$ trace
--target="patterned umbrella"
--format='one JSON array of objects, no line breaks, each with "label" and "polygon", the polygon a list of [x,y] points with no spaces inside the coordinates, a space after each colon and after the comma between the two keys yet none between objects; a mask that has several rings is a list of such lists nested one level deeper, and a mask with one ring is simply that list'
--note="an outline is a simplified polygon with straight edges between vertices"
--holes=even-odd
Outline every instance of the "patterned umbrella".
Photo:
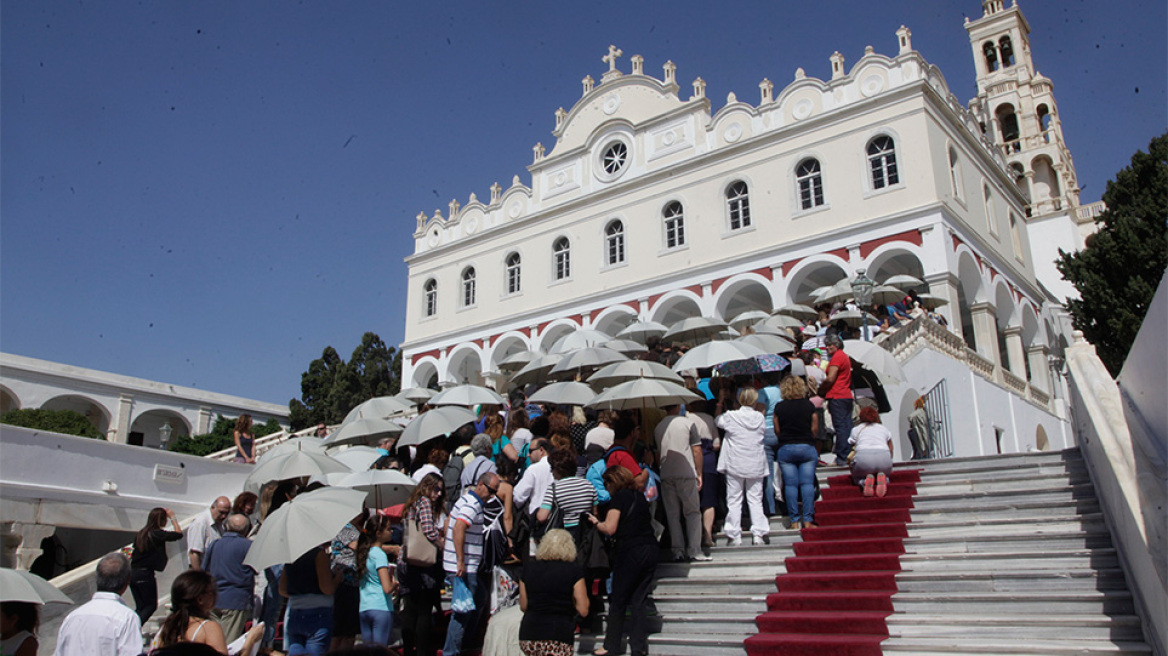
[{"label": "patterned umbrella", "polygon": [[755,375],[764,373],[781,371],[790,365],[790,361],[777,354],[764,354],[745,359],[727,362],[713,367],[721,376]]}]

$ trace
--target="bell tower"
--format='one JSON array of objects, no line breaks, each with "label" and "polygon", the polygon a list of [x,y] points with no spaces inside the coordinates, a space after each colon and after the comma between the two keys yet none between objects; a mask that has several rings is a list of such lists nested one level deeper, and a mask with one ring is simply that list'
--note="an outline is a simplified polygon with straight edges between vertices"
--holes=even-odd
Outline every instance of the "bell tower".
[{"label": "bell tower", "polygon": [[1028,200],[1027,219],[1067,212],[1078,223],[1079,190],[1073,161],[1064,141],[1052,82],[1035,69],[1029,41],[1030,28],[1016,1],[1007,9],[1004,0],[982,0],[983,16],[975,21],[966,20],[965,28],[969,34],[975,66],[978,95],[970,103],[970,109],[980,121],[984,132],[1002,151],[1020,189]]}]

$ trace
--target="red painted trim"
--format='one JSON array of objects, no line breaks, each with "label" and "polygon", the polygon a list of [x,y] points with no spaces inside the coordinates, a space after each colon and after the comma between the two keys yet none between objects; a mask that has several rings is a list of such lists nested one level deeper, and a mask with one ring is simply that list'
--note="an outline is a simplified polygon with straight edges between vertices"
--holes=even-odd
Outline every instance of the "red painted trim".
[{"label": "red painted trim", "polygon": [[781,265],[782,275],[785,279],[789,275],[790,271],[804,258],[797,258],[799,259],[792,260],[785,262]]},{"label": "red painted trim", "polygon": [[959,238],[956,234],[952,234],[953,248],[955,252],[959,245],[964,245],[964,241]]},{"label": "red painted trim", "polygon": [[440,352],[437,348],[433,350],[415,354],[411,356],[411,365],[416,365],[419,360],[428,356],[431,356],[437,359],[440,357]]},{"label": "red painted trim", "polygon": [[848,248],[839,248],[825,253],[823,254],[827,255],[834,255],[841,259],[846,261],[849,259],[848,254]]},{"label": "red painted trim", "polygon": [[860,254],[863,259],[869,256],[875,249],[884,244],[899,241],[909,242],[917,246],[921,246],[923,242],[919,230],[911,230],[871,240],[860,245]]}]

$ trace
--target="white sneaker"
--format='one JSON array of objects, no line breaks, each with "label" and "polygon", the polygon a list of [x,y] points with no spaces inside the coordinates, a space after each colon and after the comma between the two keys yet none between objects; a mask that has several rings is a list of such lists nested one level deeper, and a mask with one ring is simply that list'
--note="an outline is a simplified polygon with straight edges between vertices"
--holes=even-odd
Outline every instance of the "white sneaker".
[{"label": "white sneaker", "polygon": [[769,535],[765,535],[761,536],[754,536],[752,542],[755,546],[762,544],[769,545],[770,543]]},{"label": "white sneaker", "polygon": [[742,546],[742,541],[741,537],[737,538],[727,538],[727,546]]},{"label": "white sneaker", "polygon": [[703,562],[707,562],[713,560],[712,556],[702,553],[692,556],[692,561]]}]

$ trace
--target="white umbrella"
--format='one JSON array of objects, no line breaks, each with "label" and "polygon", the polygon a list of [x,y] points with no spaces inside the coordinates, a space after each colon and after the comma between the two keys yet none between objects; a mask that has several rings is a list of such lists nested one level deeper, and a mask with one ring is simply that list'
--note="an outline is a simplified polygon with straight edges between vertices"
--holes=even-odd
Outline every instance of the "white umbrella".
[{"label": "white umbrella", "polygon": [[438,393],[434,390],[426,388],[411,387],[401,390],[396,396],[416,405],[427,401]]},{"label": "white umbrella", "polygon": [[883,285],[895,287],[905,290],[926,286],[923,281],[913,276],[905,274],[898,274],[890,277],[883,282]]},{"label": "white umbrella", "polygon": [[258,489],[268,482],[338,472],[349,471],[348,467],[321,452],[297,450],[278,455],[262,463],[257,464],[244,483],[245,489]]},{"label": "white umbrella", "polygon": [[[864,313],[858,310],[844,310],[832,315],[829,320],[832,325],[841,320],[850,326],[857,327],[864,325]],[[874,325],[874,321],[870,314],[868,320],[868,325]]]},{"label": "white umbrella", "polygon": [[584,383],[571,381],[573,382],[559,382],[548,385],[529,397],[527,402],[534,403],[547,403],[555,405],[568,405],[579,406],[586,405],[596,396],[596,392],[588,385]]},{"label": "white umbrella", "polygon": [[710,338],[724,331],[729,327],[727,323],[717,319],[706,317],[690,317],[672,324],[661,340],[667,342],[693,342],[701,339]]},{"label": "white umbrella", "polygon": [[675,371],[682,371],[688,369],[698,369],[709,368],[722,363],[735,360],[741,360],[766,353],[761,349],[755,346],[737,341],[712,341],[692,348],[681,357],[671,368]]},{"label": "white umbrella", "polygon": [[325,444],[322,439],[312,436],[302,436],[304,437],[295,438],[284,441],[272,447],[257,457],[257,464],[263,464],[276,457],[290,453],[300,451],[305,451],[325,454]]},{"label": "white umbrella", "polygon": [[750,327],[755,335],[772,335],[790,339],[791,335],[788,329],[784,327],[779,327],[765,321],[761,321]]},{"label": "white umbrella", "polygon": [[408,498],[416,484],[411,477],[399,471],[387,469],[383,470],[369,470],[352,473],[338,480],[335,484],[340,487],[350,488],[366,492],[365,506],[371,508],[383,508],[405,502]]},{"label": "white umbrella", "polygon": [[544,355],[543,351],[535,350],[523,350],[509,355],[501,360],[497,365],[499,369],[505,372],[518,370],[533,360]]},{"label": "white umbrella", "polygon": [[558,339],[549,350],[549,353],[565,354],[576,349],[598,346],[613,339],[613,335],[594,329],[579,329]]},{"label": "white umbrella", "polygon": [[379,418],[361,418],[346,423],[341,426],[324,440],[326,446],[334,446],[344,444],[369,444],[384,437],[392,437],[399,434],[403,431],[402,426],[390,420]]},{"label": "white umbrella", "polygon": [[626,355],[630,355],[648,352],[647,347],[636,341],[629,339],[615,339],[603,344],[602,346],[619,352]]},{"label": "white umbrella", "polygon": [[729,325],[733,328],[740,330],[745,327],[753,324],[760,320],[768,318],[770,313],[759,310],[750,310],[739,314],[729,321]]},{"label": "white umbrella", "polygon": [[366,493],[358,490],[334,487],[327,487],[310,492],[302,493],[270,514],[264,521],[243,562],[258,572],[272,565],[292,562],[315,547],[331,541],[352,518],[363,512]]},{"label": "white umbrella", "polygon": [[597,368],[611,363],[629,360],[628,356],[614,350],[602,347],[589,347],[574,350],[563,355],[563,358],[550,369],[549,376],[554,376],[561,374],[577,372],[585,368]]},{"label": "white umbrella", "polygon": [[817,288],[811,291],[809,295],[812,303],[817,303],[820,301],[814,300],[825,294],[834,286],[832,285],[826,285]]},{"label": "white umbrella", "polygon": [[598,395],[588,405],[592,407],[618,410],[633,409],[657,408],[670,405],[677,405],[703,399],[703,397],[678,384],[664,380],[644,378],[625,382],[612,387]]},{"label": "white umbrella", "polygon": [[503,397],[493,390],[484,386],[465,384],[451,387],[439,393],[431,398],[428,403],[434,406],[447,406],[451,405],[467,407],[486,404],[495,405],[503,405],[505,401]]},{"label": "white umbrella", "polygon": [[801,304],[790,304],[777,309],[771,314],[788,316],[800,319],[812,319],[818,317],[818,311],[809,306]]},{"label": "white umbrella", "polygon": [[351,470],[355,472],[368,470],[376,460],[380,458],[381,454],[376,448],[368,446],[351,446],[331,454],[332,458],[345,465]]},{"label": "white umbrella", "polygon": [[629,339],[644,343],[651,337],[661,337],[667,332],[668,328],[663,324],[653,321],[637,321],[626,327],[617,333],[616,337],[624,339]]},{"label": "white umbrella", "polygon": [[815,297],[815,303],[833,303],[839,301],[844,301],[854,297],[854,292],[851,285],[851,281],[846,278],[844,278],[832,286],[825,292]]},{"label": "white umbrella", "polygon": [[884,384],[893,384],[902,382],[906,380],[905,374],[900,364],[890,352],[878,345],[860,340],[844,340],[844,353],[876,374]]},{"label": "white umbrella", "polygon": [[588,383],[594,387],[601,388],[609,387],[623,382],[645,378],[665,380],[679,384],[683,382],[681,377],[664,364],[652,361],[636,360],[632,361],[613,363],[602,368],[587,379]]},{"label": "white umbrella", "polygon": [[905,292],[895,287],[884,285],[880,285],[873,289],[871,300],[875,303],[882,305],[888,305],[901,300],[906,296]]},{"label": "white umbrella", "polygon": [[417,445],[434,438],[444,436],[477,419],[475,413],[466,408],[457,406],[445,406],[430,410],[417,416],[408,424],[396,443],[399,448],[404,446]]},{"label": "white umbrella", "polygon": [[73,604],[74,602],[51,583],[36,575],[26,571],[7,568],[0,568],[0,602],[22,602],[40,605],[47,603],[58,603]]},{"label": "white umbrella", "polygon": [[382,396],[373,398],[363,402],[354,407],[346,416],[342,422],[344,424],[358,419],[369,418],[384,419],[394,415],[414,411],[414,403],[392,396]]},{"label": "white umbrella", "polygon": [[777,328],[793,328],[802,329],[805,325],[804,321],[788,315],[777,314],[768,317],[759,322]]},{"label": "white umbrella", "polygon": [[949,300],[939,296],[925,293],[917,294],[917,299],[921,304],[922,307],[929,310],[948,304]]},{"label": "white umbrella", "polygon": [[531,383],[539,384],[545,382],[549,371],[562,359],[563,355],[552,353],[540,357],[530,362],[513,375],[509,382],[512,385],[525,385]]},{"label": "white umbrella", "polygon": [[755,346],[761,349],[766,353],[775,354],[784,354],[793,352],[796,348],[794,342],[781,336],[765,334],[755,334],[741,337],[736,340],[737,341]]}]

